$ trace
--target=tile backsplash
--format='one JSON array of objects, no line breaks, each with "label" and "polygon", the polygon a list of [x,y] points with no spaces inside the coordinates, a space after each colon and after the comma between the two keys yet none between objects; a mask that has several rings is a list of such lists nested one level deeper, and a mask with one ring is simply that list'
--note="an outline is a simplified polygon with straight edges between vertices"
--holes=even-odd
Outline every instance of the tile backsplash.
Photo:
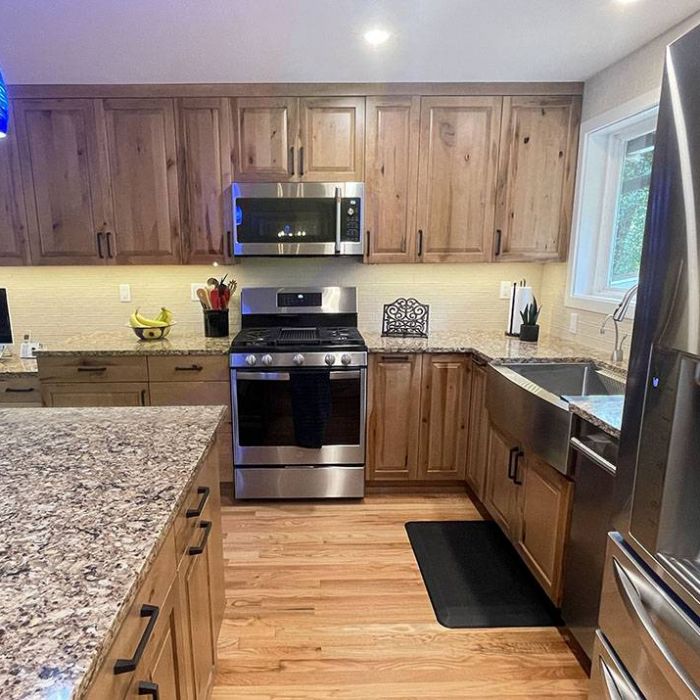
[{"label": "tile backsplash", "polygon": [[[348,285],[358,287],[360,327],[380,331],[383,306],[400,296],[412,296],[429,305],[431,329],[437,331],[474,329],[501,330],[506,326],[507,301],[499,298],[499,282],[527,279],[539,297],[542,291],[543,272],[548,266],[532,263],[494,264],[448,264],[364,265],[352,259],[307,258],[283,259],[245,259],[235,266],[211,266],[13,267],[0,268],[0,287],[7,287],[8,291],[16,343],[28,332],[37,340],[47,345],[78,334],[124,328],[134,307],[139,307],[145,315],[155,315],[162,305],[173,310],[178,326],[173,330],[202,331],[201,306],[190,299],[191,283],[204,283],[209,276],[227,273],[238,281],[239,286],[266,286]],[[132,301],[126,304],[119,301],[119,284],[130,284]],[[237,294],[232,309],[232,328],[238,325],[238,298]]]}]

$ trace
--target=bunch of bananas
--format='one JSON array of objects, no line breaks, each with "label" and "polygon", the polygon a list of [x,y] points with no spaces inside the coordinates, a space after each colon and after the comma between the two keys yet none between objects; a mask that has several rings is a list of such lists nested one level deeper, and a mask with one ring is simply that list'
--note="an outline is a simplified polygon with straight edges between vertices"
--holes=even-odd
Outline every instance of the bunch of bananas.
[{"label": "bunch of bananas", "polygon": [[141,315],[137,308],[131,315],[129,321],[132,328],[163,328],[172,325],[173,321],[173,315],[171,311],[164,307],[162,307],[158,316],[154,319],[149,319]]}]

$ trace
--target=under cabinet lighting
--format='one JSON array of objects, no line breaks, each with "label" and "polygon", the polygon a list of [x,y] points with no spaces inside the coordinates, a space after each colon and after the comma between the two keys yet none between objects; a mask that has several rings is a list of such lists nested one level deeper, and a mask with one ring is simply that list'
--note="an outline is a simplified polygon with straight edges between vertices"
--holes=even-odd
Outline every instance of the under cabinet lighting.
[{"label": "under cabinet lighting", "polygon": [[390,32],[386,30],[379,28],[375,28],[369,30],[365,32],[364,37],[367,42],[372,46],[378,46],[386,42],[390,36]]}]

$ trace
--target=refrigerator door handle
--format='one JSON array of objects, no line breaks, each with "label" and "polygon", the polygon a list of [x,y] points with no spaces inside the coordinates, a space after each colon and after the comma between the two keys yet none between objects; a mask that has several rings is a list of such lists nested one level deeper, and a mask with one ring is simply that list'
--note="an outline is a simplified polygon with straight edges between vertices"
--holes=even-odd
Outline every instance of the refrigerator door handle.
[{"label": "refrigerator door handle", "polygon": [[624,566],[613,555],[612,566],[616,587],[631,618],[640,632],[642,641],[654,658],[661,658],[696,697],[700,697],[700,689],[678,661],[657,628],[649,612],[649,608],[655,611],[669,626],[677,637],[683,639],[688,646],[697,652],[700,648],[700,631],[686,615],[661,593],[654,589],[651,581],[647,581]]}]

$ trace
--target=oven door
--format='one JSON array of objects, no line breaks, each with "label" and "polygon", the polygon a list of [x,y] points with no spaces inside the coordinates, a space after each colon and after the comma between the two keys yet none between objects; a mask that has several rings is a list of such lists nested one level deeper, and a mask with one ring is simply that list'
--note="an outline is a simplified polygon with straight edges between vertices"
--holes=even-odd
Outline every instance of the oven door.
[{"label": "oven door", "polygon": [[303,373],[307,382],[315,376],[321,381],[325,381],[325,374],[330,376],[330,404],[323,443],[319,448],[302,447],[297,444],[290,373],[283,371],[268,371],[235,369],[231,371],[234,444],[234,462],[236,466],[323,465],[364,465],[365,459],[366,385],[366,368],[346,370],[296,370]]},{"label": "oven door", "polygon": [[361,193],[363,189],[362,183],[235,183],[232,189],[233,205],[233,248],[235,256],[348,255],[361,255],[363,250]]}]

